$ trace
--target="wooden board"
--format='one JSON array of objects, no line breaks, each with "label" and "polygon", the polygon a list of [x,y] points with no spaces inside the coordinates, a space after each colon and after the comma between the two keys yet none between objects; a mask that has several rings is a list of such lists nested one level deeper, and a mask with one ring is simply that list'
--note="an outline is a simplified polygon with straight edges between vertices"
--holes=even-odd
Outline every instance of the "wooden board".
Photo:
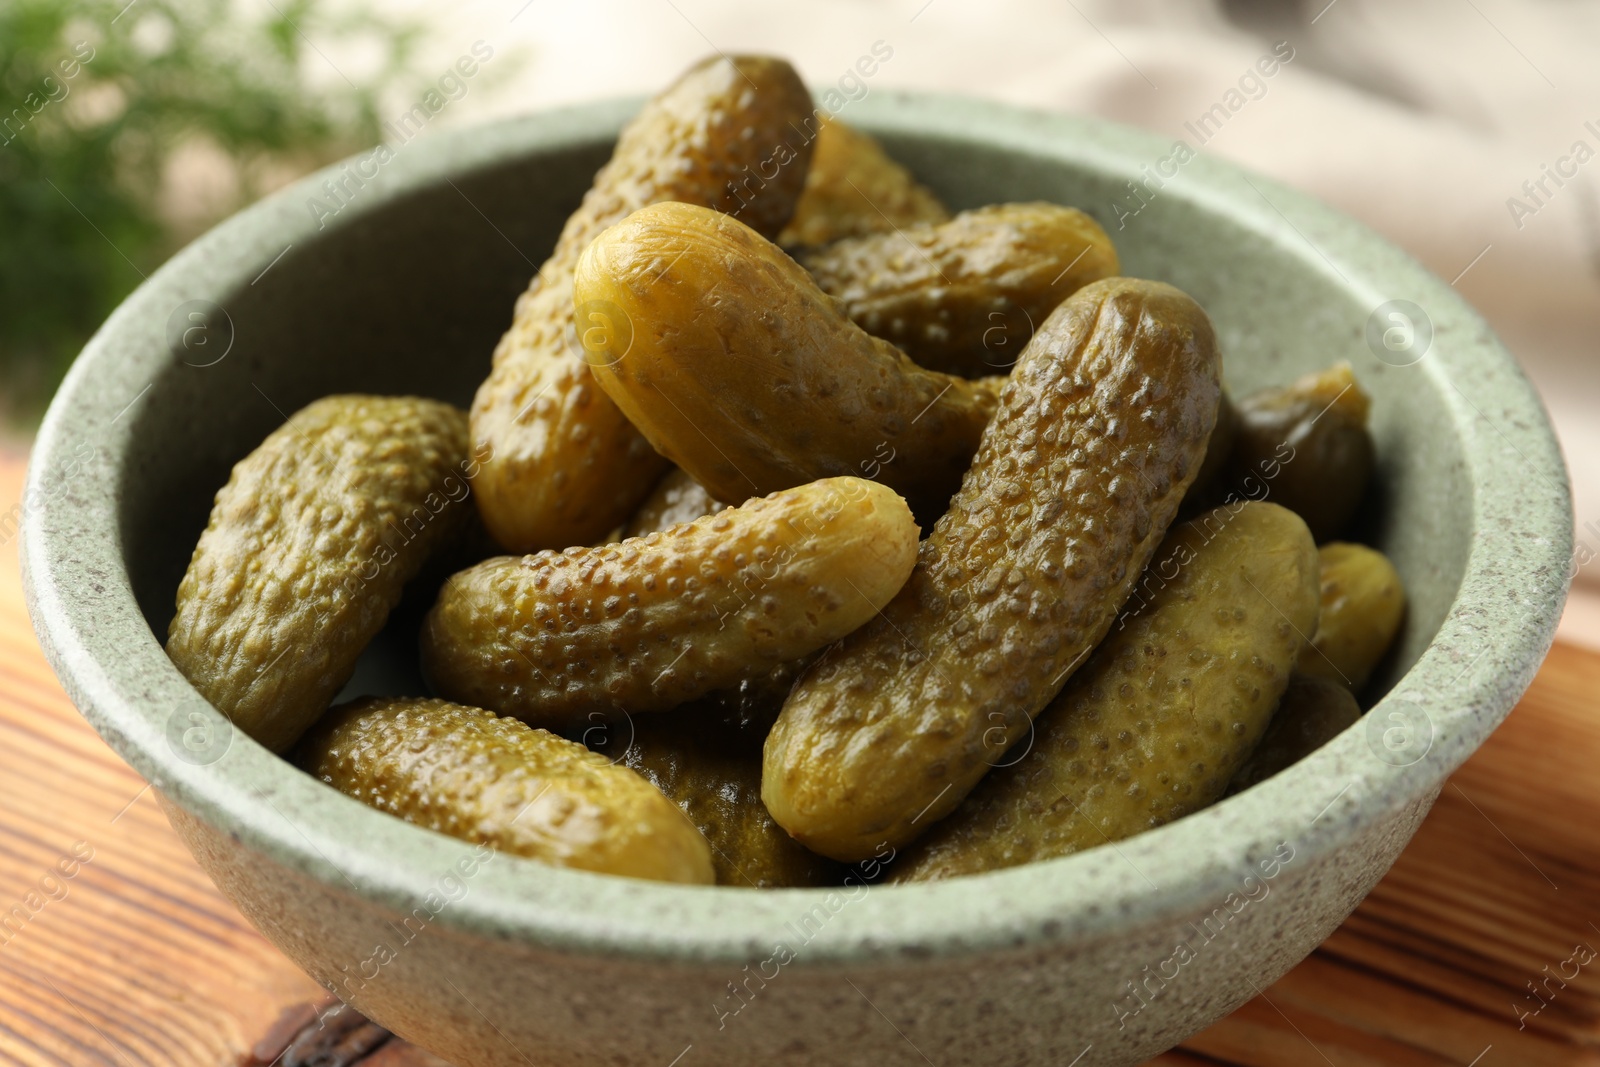
[{"label": "wooden board", "polygon": [[[1580,965],[1575,947],[1600,948],[1600,855],[1593,847],[1600,822],[1600,654],[1559,644],[1511,719],[1451,781],[1416,839],[1366,902],[1317,952],[1255,1001],[1153,1064],[1163,1067],[1226,1064],[1249,1065],[1549,1067],[1600,1064],[1600,955]],[[52,677],[25,617],[13,539],[0,547],[0,922],[0,1020],[0,1063],[40,1067],[70,1065],[213,1067],[240,1062],[271,1063],[323,992],[258,935],[215,890],[176,840],[142,782],[82,722]],[[441,1067],[440,1061],[390,1040],[360,1062],[363,1067]],[[0,511],[19,498],[23,458],[0,454]]]}]

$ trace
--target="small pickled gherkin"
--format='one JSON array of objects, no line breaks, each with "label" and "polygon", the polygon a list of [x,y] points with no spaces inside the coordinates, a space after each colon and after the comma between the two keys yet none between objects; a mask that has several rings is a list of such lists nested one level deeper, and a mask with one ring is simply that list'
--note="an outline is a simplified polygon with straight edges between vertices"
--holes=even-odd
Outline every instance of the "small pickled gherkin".
[{"label": "small pickled gherkin", "polygon": [[780,693],[762,708],[708,699],[660,715],[631,717],[585,730],[585,742],[641,775],[677,804],[707,839],[718,884],[750,888],[774,888],[839,884],[845,872],[841,866],[802,847],[774,822],[760,800],[761,750],[765,734],[783,699]]},{"label": "small pickled gherkin", "polygon": [[1266,780],[1293,765],[1327,743],[1361,718],[1362,712],[1353,695],[1343,684],[1296,673],[1291,678],[1259,746],[1234,776],[1228,791],[1231,795]]},{"label": "small pickled gherkin", "polygon": [[890,158],[875,138],[835,118],[826,118],[817,133],[805,185],[790,222],[779,235],[778,243],[785,247],[825,245],[844,238],[888,231],[924,222],[942,222],[950,216],[934,194],[918,183],[906,169]]},{"label": "small pickled gherkin", "polygon": [[607,307],[609,313],[584,336],[594,347],[593,377],[657,450],[686,471],[718,500],[739,500],[827,477],[865,474],[905,495],[918,517],[940,515],[961,481],[996,405],[998,377],[974,381],[922,369],[887,341],[872,337],[841,314],[837,306],[787,254],[736,218],[687,204],[665,203],[641,209],[594,240],[577,267],[575,297],[580,307]]},{"label": "small pickled gherkin", "polygon": [[869,333],[894,343],[921,367],[971,377],[1008,373],[1037,327],[1062,300],[1090,282],[1117,275],[1120,263],[1110,239],[1094,220],[1079,210],[1045,202],[994,205],[963,212],[946,222],[909,226],[887,233],[848,239],[802,255],[800,259],[824,292],[838,300],[847,315]]},{"label": "small pickled gherkin", "polygon": [[1034,336],[1001,395],[1000,408],[959,491],[923,545],[911,579],[881,614],[821,658],[795,685],[766,743],[762,796],[773,817],[808,848],[849,863],[875,855],[880,845],[901,848],[955,808],[1104,636],[1159,543],[1200,466],[1218,409],[1220,362],[1210,320],[1190,296],[1162,283],[1116,277],[1089,285],[1062,303]]},{"label": "small pickled gherkin", "polygon": [[763,56],[717,56],[701,61],[650,102],[622,132],[612,158],[562,232],[554,250],[516,304],[514,320],[495,351],[491,372],[476,394],[471,413],[472,439],[488,456],[478,490],[483,519],[502,546],[517,553],[594,542],[626,520],[669,466],[594,382],[574,325],[573,272],[581,254],[597,234],[641,206],[662,201],[691,202],[736,215],[759,232],[774,237],[791,215],[803,186],[813,142],[801,125],[814,114],[809,93],[790,63]]},{"label": "small pickled gherkin", "polygon": [[1404,616],[1406,600],[1402,580],[1391,562],[1378,550],[1354,543],[1332,542],[1320,548],[1321,613],[1318,628],[1310,646],[1300,656],[1299,671],[1341,684],[1358,693],[1392,644]]},{"label": "small pickled gherkin", "polygon": [[667,530],[676,525],[719,512],[729,505],[715,498],[691,476],[680,468],[673,467],[663,478],[634,514],[616,540]]},{"label": "small pickled gherkin", "polygon": [[670,800],[643,778],[576,743],[485,710],[434,699],[368,697],[335,707],[300,743],[292,757],[305,771],[365,804],[431,830],[549,864],[629,877],[694,884],[713,882],[710,852],[705,840]]},{"label": "small pickled gherkin", "polygon": [[229,482],[216,496],[211,515],[179,586],[165,651],[193,686],[239,729],[275,752],[287,748],[324,710],[353,674],[358,658],[399,602],[404,587],[436,552],[451,544],[471,513],[471,481],[479,466],[468,456],[466,416],[448,403],[409,397],[338,395],[319,399],[296,413],[233,469]]},{"label": "small pickled gherkin", "polygon": [[1054,858],[1122,839],[1180,818],[1220,799],[1267,729],[1318,610],[1316,548],[1302,519],[1275,504],[1247,502],[1224,506],[1171,530],[1124,611],[1118,626],[1035,722],[1033,732],[955,811],[898,860],[890,877],[897,882],[934,880]]},{"label": "small pickled gherkin", "polygon": [[1357,382],[1347,361],[1308,375],[1284,387],[1261,390],[1240,400],[1232,463],[1235,488],[1249,499],[1269,499],[1302,515],[1319,544],[1344,534],[1362,501],[1375,463],[1375,446],[1367,426],[1371,399]]},{"label": "small pickled gherkin", "polygon": [[557,729],[591,714],[665,712],[716,690],[730,688],[837,640],[874,616],[898,591],[915,563],[918,530],[903,499],[884,486],[852,477],[809,483],[671,528],[610,545],[491,559],[453,577],[423,624],[422,652],[424,671],[440,695]]}]

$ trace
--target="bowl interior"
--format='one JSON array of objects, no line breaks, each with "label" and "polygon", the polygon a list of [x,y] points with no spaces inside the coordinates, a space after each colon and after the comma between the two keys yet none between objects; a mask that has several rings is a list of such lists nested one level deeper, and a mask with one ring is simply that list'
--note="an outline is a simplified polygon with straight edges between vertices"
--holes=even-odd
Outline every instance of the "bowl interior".
[{"label": "bowl interior", "polygon": [[[329,392],[417,393],[468,405],[519,293],[539,266],[611,148],[611,135],[597,130],[593,138],[456,176],[365,208],[355,188],[345,221],[289,248],[271,268],[247,285],[209,295],[232,319],[232,346],[223,359],[173,360],[156,379],[131,429],[128,488],[120,497],[119,518],[132,585],[153,633],[164,638],[179,580],[228,470],[291,412]],[[1170,282],[1193,295],[1211,315],[1223,346],[1226,384],[1238,396],[1346,358],[1374,399],[1372,419],[1382,470],[1355,535],[1388,552],[1405,580],[1411,600],[1402,635],[1368,695],[1380,694],[1411,666],[1435,634],[1461,583],[1470,538],[1472,502],[1463,452],[1438,382],[1380,361],[1367,346],[1363,328],[1370,308],[1331,265],[1290,241],[1277,240],[1176,190],[1158,190],[1141,207],[1121,172],[992,142],[980,130],[967,137],[879,130],[889,150],[955,209],[1009,201],[1043,200],[1081,207],[1114,237],[1127,274]],[[421,693],[415,653],[416,624],[429,592],[418,591],[369,650],[344,695]],[[338,201],[315,187],[313,192],[324,206]]]}]

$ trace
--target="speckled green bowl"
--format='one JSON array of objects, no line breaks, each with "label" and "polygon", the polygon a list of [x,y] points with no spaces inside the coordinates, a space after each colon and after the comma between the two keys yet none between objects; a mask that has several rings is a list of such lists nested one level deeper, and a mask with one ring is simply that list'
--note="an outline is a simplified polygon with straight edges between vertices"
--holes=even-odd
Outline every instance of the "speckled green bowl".
[{"label": "speckled green bowl", "polygon": [[[607,103],[430,137],[402,148],[385,166],[322,173],[237,216],[177,256],[117,311],[80,358],[49,412],[34,454],[25,545],[28,591],[37,632],[69,694],[102,735],[158,788],[173,825],[218,885],[290,958],[376,1020],[462,1066],[935,1064],[939,1067],[1132,1064],[1217,1020],[1299,961],[1349,913],[1393,862],[1454,770],[1504,718],[1546,652],[1564,598],[1571,547],[1570,506],[1562,462],[1536,395],[1478,316],[1448,287],[1363,227],[1296,193],[1202,155],[1184,164],[1139,211],[1125,183],[1172,155],[1168,141],[1113,125],[957,99],[875,93],[842,116],[870,129],[955,207],[1038,198],[1082,206],[1118,241],[1127,273],[1171,281],[1197,297],[1218,325],[1230,387],[1241,392],[1346,358],[1372,394],[1382,476],[1364,530],[1395,559],[1413,599],[1399,647],[1375,684],[1391,691],[1363,723],[1285,774],[1208,810],[1135,839],[1056,861],[938,884],[839,892],[678,888],[549,868],[506,856],[474,866],[470,847],[372,811],[301,774],[230,728],[163,656],[161,645],[178,580],[227,470],[293,409],[332,391],[419,393],[467,402],[521,291],[638,102]],[[1398,298],[1423,308],[1433,332],[1426,352],[1385,349],[1379,305]],[[371,650],[356,687],[402,689],[412,684],[411,649],[397,636]],[[209,300],[229,317],[187,318]]]}]

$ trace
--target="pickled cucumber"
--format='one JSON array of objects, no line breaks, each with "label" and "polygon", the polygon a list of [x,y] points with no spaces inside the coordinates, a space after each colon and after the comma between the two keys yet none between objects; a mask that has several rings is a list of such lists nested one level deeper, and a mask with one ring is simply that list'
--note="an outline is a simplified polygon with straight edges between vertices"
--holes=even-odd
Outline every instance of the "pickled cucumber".
[{"label": "pickled cucumber", "polygon": [[1392,564],[1381,552],[1363,545],[1335,541],[1320,548],[1321,617],[1312,645],[1302,653],[1298,668],[1304,674],[1337,682],[1355,692],[1361,689],[1394,640],[1405,612],[1405,595],[1401,579]]},{"label": "pickled cucumber", "polygon": [[716,499],[686,472],[674,466],[663,478],[634,514],[617,540],[667,530],[673,526],[721,511],[729,505]]},{"label": "pickled cucumber", "polygon": [[1342,362],[1322,371],[1309,374],[1282,388],[1263,390],[1239,400],[1233,459],[1235,489],[1249,499],[1268,499],[1294,510],[1304,518],[1319,544],[1344,533],[1362,501],[1374,465],[1375,447],[1367,427],[1370,399],[1354,377],[1349,363]]},{"label": "pickled cucumber", "polygon": [[[606,743],[596,749],[642,775],[677,804],[707,839],[718,884],[751,888],[772,888],[839,884],[844,874],[842,867],[800,846],[772,820],[760,800],[761,750],[771,715],[745,716],[715,701],[701,701],[665,714],[639,717],[612,724],[604,732]],[[775,715],[781,696],[770,712]]]},{"label": "pickled cucumber", "polygon": [[992,772],[953,813],[899,859],[890,876],[896,883],[940,879],[1052,858],[1126,838],[1216,802],[1264,734],[1318,613],[1316,548],[1302,519],[1277,505],[1246,502],[1219,508],[1169,533],[1114,630],[1035,723],[1031,746],[1012,765]]},{"label": "pickled cucumber", "polygon": [[696,884],[713,882],[710,851],[702,836],[661,792],[634,772],[565,739],[481,709],[425,698],[364,698],[337,707],[298,745],[293,759],[309,773],[367,805],[435,831],[550,864],[636,878]]},{"label": "pickled cucumber", "polygon": [[1291,678],[1259,746],[1234,776],[1228,790],[1229,794],[1240,792],[1283,771],[1324,745],[1361,718],[1362,712],[1351,692],[1340,683],[1296,673]]},{"label": "pickled cucumber", "polygon": [[799,125],[813,114],[809,93],[789,63],[769,57],[739,56],[703,60],[647,105],[621,134],[614,155],[563,230],[555,249],[517,303],[514,321],[495,351],[492,371],[473,400],[471,429],[474,445],[490,453],[479,488],[479,507],[490,530],[507,550],[519,552],[592,543],[627,520],[668,466],[593,381],[573,325],[572,273],[581,253],[597,234],[642,205],[665,200],[692,202],[734,214],[763,234],[775,235],[790,217],[804,183],[812,144]]},{"label": "pickled cucumber", "polygon": [[995,406],[997,386],[923,370],[890,344],[854,326],[786,253],[734,218],[686,204],[657,204],[639,211],[595,240],[578,263],[575,296],[580,305],[612,308],[613,329],[597,327],[585,337],[597,347],[593,376],[646,437],[719,500],[740,500],[820,478],[850,474],[874,478],[905,496],[919,516],[938,517],[959,485]]},{"label": "pickled cucumber", "polygon": [[1012,374],[996,415],[960,491],[923,545],[914,575],[881,615],[829,652],[798,681],[765,745],[763,799],[776,820],[805,845],[832,858],[853,862],[871,856],[879,845],[902,846],[953,810],[1107,632],[1198,472],[1219,407],[1219,360],[1210,321],[1192,298],[1162,283],[1119,278],[1093,283],[1069,298],[1042,324]]},{"label": "pickled cucumber", "polygon": [[847,315],[868,333],[892,342],[924,368],[972,377],[1008,372],[1034,331],[1064,298],[1088,283],[1118,274],[1118,256],[1109,238],[1094,220],[1079,210],[1047,203],[998,204],[963,212],[943,224],[923,223],[883,234],[847,239],[800,256],[822,290],[839,301]]},{"label": "pickled cucumber", "polygon": [[283,751],[321,714],[352,675],[357,659],[399,601],[403,588],[435,551],[449,544],[470,513],[471,480],[479,468],[468,456],[466,415],[451,405],[417,398],[340,395],[320,399],[297,412],[237,466],[220,492],[178,590],[165,651],[193,686],[238,728],[271,750]]},{"label": "pickled cucumber", "polygon": [[882,232],[923,222],[943,222],[949,214],[936,197],[889,157],[877,140],[835,118],[827,118],[818,131],[804,189],[790,221],[777,238],[783,247],[824,245],[843,238]]},{"label": "pickled cucumber", "polygon": [[839,639],[873,616],[902,587],[915,562],[917,529],[903,500],[889,489],[861,479],[841,477],[790,489],[670,529],[606,546],[492,559],[457,575],[446,585],[423,627],[422,653],[425,672],[440,695],[557,729],[593,713],[668,711],[713,691],[727,688]]}]

